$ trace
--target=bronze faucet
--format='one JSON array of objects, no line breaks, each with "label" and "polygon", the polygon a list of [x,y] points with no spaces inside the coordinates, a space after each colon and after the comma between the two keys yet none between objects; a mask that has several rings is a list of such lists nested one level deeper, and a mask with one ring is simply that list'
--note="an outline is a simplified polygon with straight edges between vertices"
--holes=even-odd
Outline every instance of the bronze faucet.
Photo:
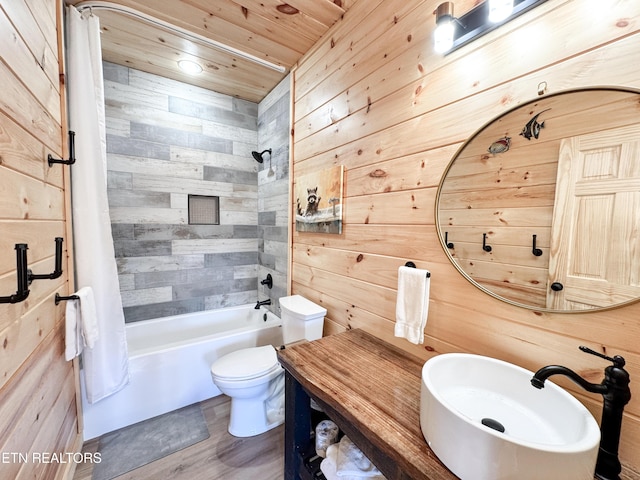
[{"label": "bronze faucet", "polygon": [[618,451],[624,406],[630,401],[631,395],[629,385],[630,381],[628,372],[624,369],[625,361],[622,356],[617,355],[612,358],[599,353],[584,346],[578,348],[584,352],[603,358],[614,363],[605,368],[605,376],[601,384],[590,383],[568,368],[557,365],[551,365],[543,367],[536,372],[531,380],[531,384],[538,389],[544,388],[544,381],[552,375],[564,375],[589,392],[602,394],[604,399],[600,430],[601,430],[601,437],[595,472],[596,478],[602,480],[619,480],[619,475],[621,471],[621,464],[618,457]]}]

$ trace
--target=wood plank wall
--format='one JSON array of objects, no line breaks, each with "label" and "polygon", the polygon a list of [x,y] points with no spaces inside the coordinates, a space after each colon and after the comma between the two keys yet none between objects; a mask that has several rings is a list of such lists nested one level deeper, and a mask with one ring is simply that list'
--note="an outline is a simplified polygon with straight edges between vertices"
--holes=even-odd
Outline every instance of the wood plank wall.
[{"label": "wood plank wall", "polygon": [[[376,0],[357,3],[319,44],[300,61],[294,72],[294,118],[292,189],[298,176],[340,164],[346,167],[343,235],[292,233],[292,290],[328,308],[325,335],[358,326],[425,359],[437,353],[463,351],[483,354],[514,362],[531,370],[553,363],[569,366],[593,382],[600,382],[606,362],[578,351],[581,343],[611,355],[624,355],[632,380],[632,399],[625,411],[621,444],[621,459],[629,468],[640,469],[640,303],[599,313],[575,314],[540,313],[516,307],[495,299],[475,288],[450,264],[437,238],[433,212],[437,187],[446,166],[461,144],[487,121],[518,104],[536,98],[540,82],[547,82],[549,93],[576,87],[603,85],[640,87],[637,65],[640,60],[640,3],[633,0],[610,2],[605,10],[597,0],[551,0],[473,43],[444,57],[433,53],[431,37],[437,0]],[[424,345],[416,346],[393,336],[398,267],[410,260],[432,272],[430,305]],[[602,400],[559,378],[558,382],[569,389],[599,418]],[[466,12],[473,1],[455,2],[458,15]]]},{"label": "wood plank wall", "polygon": [[71,262],[66,260],[71,248],[67,219],[68,199],[68,167],[47,165],[47,154],[61,159],[66,147],[66,124],[63,105],[65,96],[61,81],[60,52],[62,13],[62,2],[55,0],[1,0],[0,5],[0,79],[4,91],[0,99],[0,230],[0,296],[8,296],[16,293],[16,258],[14,247],[16,243],[28,243],[28,266],[36,275],[54,272],[55,237],[63,237],[63,275],[56,280],[36,280],[31,284],[29,297],[21,303],[0,305],[0,478],[66,478],[74,468],[73,462],[41,461],[42,455],[77,453],[81,447],[76,403],[77,381],[77,363],[64,360],[64,302],[55,306],[54,293],[68,294]]}]

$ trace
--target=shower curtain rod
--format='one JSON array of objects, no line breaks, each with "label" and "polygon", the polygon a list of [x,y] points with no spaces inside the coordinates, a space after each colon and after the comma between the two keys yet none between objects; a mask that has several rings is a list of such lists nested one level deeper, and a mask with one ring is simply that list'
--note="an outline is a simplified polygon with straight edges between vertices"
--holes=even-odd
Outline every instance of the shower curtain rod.
[{"label": "shower curtain rod", "polygon": [[224,52],[235,55],[249,61],[282,73],[286,70],[284,67],[265,60],[222,43],[189,31],[180,27],[138,11],[132,8],[110,2],[89,0],[78,3],[75,7],[81,12],[87,10],[105,10],[125,14],[147,22],[147,23],[167,29],[196,41],[200,42]]}]

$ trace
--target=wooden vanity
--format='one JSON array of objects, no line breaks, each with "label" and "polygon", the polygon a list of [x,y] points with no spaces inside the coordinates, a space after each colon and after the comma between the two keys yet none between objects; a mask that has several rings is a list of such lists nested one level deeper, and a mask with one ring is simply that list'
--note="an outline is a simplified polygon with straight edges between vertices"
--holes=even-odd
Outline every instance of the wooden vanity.
[{"label": "wooden vanity", "polygon": [[315,453],[311,435],[310,397],[314,399],[323,410],[378,468],[388,480],[399,479],[423,479],[440,480],[457,478],[438,459],[428,446],[421,432],[419,421],[420,390],[423,361],[359,329],[354,329],[312,342],[298,344],[279,351],[279,361],[286,371],[285,480],[314,479],[308,464]]},{"label": "wooden vanity", "polygon": [[[440,480],[457,478],[438,459],[427,444],[420,429],[419,414],[421,375],[423,361],[359,329],[354,329],[315,341],[296,344],[278,352],[279,361],[286,371],[285,480],[316,480],[312,470],[316,470],[322,458],[315,458],[315,448],[311,434],[310,398],[314,399],[324,411],[379,469],[387,479],[423,479]],[[640,480],[640,474],[623,466],[620,480]]]}]

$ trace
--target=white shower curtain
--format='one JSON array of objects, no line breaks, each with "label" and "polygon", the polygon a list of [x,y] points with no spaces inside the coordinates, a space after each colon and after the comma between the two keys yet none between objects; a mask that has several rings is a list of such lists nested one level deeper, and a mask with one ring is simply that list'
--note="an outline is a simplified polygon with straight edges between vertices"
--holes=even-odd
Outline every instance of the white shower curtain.
[{"label": "white shower curtain", "polygon": [[88,403],[94,403],[120,390],[128,381],[128,362],[123,313],[108,209],[106,175],[106,142],[101,49],[98,17],[88,14],[80,14],[75,7],[68,7],[66,16],[67,38],[67,88],[70,130],[75,132],[75,155],[77,162],[70,167],[71,171],[72,213],[76,277],[77,288],[92,287],[98,319],[99,336],[93,348],[86,348],[82,354],[85,390]]}]

